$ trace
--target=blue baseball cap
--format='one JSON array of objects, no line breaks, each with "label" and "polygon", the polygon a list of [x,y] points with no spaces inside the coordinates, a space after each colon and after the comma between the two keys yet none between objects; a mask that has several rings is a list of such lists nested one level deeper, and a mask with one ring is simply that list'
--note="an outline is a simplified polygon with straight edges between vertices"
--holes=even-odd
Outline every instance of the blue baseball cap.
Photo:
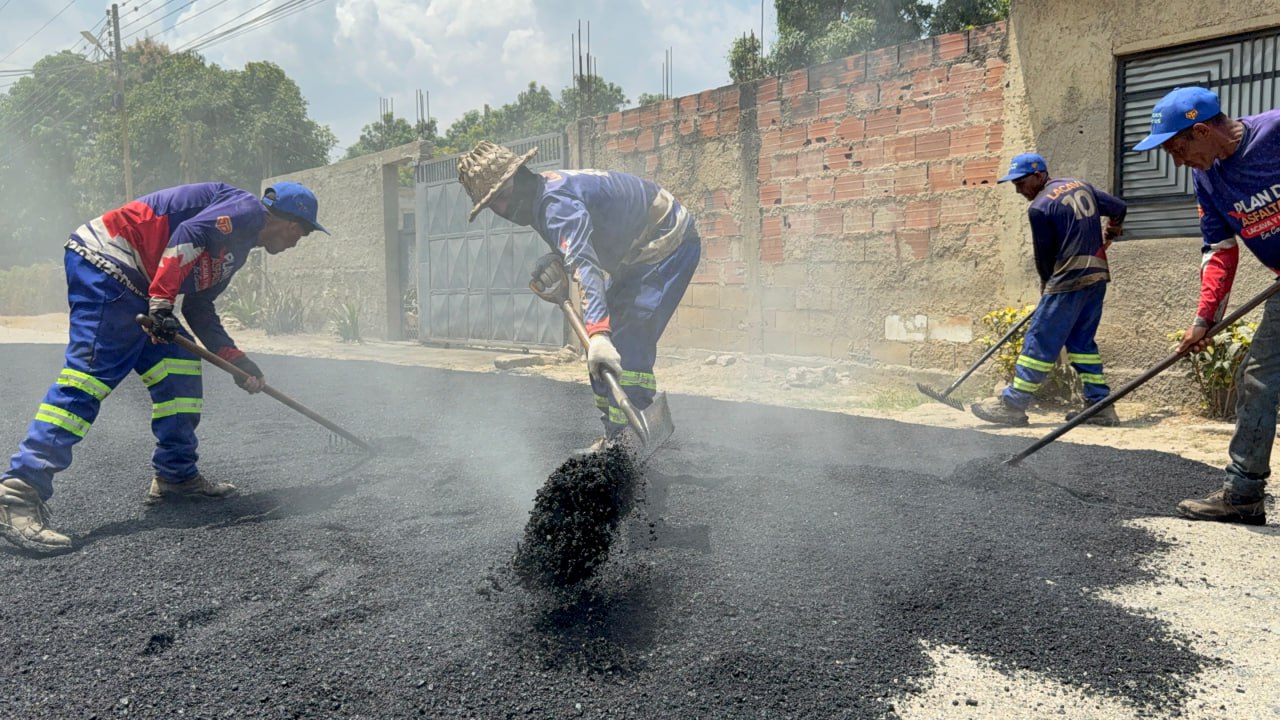
[{"label": "blue baseball cap", "polygon": [[1198,123],[1203,122],[1221,113],[1220,101],[1216,93],[1201,87],[1176,88],[1165,95],[1155,106],[1152,112],[1152,125],[1150,134],[1134,147],[1134,151],[1143,151],[1158,147],[1179,132]]},{"label": "blue baseball cap", "polygon": [[1016,180],[1037,172],[1047,172],[1047,163],[1041,154],[1034,153],[1024,153],[1015,156],[1011,161],[1008,173],[997,181],[1001,183]]},{"label": "blue baseball cap", "polygon": [[[310,224],[312,228],[330,234],[317,220],[318,202],[314,194],[306,187],[298,182],[282,181],[274,184],[265,191],[262,201],[264,205],[286,215]],[[274,199],[269,196],[274,193]]]}]

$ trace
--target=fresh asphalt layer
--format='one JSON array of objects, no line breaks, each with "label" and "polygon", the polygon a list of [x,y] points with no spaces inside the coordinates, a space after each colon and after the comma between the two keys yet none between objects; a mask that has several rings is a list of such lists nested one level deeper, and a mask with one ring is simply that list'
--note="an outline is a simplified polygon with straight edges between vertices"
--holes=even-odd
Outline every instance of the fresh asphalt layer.
[{"label": "fresh asphalt layer", "polygon": [[[597,428],[589,388],[545,379],[263,355],[257,358],[273,385],[365,438],[398,438],[395,454],[331,453],[328,432],[267,397],[246,395],[208,365],[200,467],[207,476],[240,485],[241,496],[217,503],[148,509],[142,503],[150,476],[150,398],[134,376],[112,394],[51,500],[56,528],[76,536],[76,552],[42,560],[0,550],[0,718],[394,717],[893,718],[893,699],[917,690],[933,671],[925,645],[956,645],[1008,669],[1024,669],[1143,708],[1144,717],[1174,712],[1188,698],[1190,677],[1210,663],[1161,621],[1094,598],[1098,590],[1144,581],[1143,561],[1162,546],[1125,519],[1168,514],[1175,499],[1202,493],[1215,469],[1165,454],[1055,443],[1013,470],[998,463],[1027,444],[1024,439],[684,396],[671,397],[677,435],[647,464],[638,508],[622,525],[613,558],[586,593],[568,607],[511,583],[510,560],[539,487],[573,447],[589,442]],[[10,344],[0,347],[0,442],[12,451],[61,361],[61,347]]]}]

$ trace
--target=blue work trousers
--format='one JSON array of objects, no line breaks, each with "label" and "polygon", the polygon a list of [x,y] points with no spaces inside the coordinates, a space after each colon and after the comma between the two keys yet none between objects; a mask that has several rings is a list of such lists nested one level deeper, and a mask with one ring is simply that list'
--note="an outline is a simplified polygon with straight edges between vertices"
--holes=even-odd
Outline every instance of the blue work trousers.
[{"label": "blue work trousers", "polygon": [[1269,461],[1276,437],[1277,407],[1280,402],[1280,295],[1269,298],[1265,303],[1263,315],[1251,342],[1249,351],[1237,372],[1236,428],[1229,446],[1230,463],[1226,468],[1224,488],[1231,495],[1250,501],[1262,498],[1270,472]]},{"label": "blue work trousers", "polygon": [[1102,282],[1074,291],[1043,295],[1025,334],[1021,353],[1016,364],[1014,381],[1002,393],[1008,405],[1026,410],[1053,367],[1062,348],[1066,346],[1069,360],[1082,381],[1084,399],[1090,405],[1106,397],[1111,392],[1105,380],[1095,336],[1100,321],[1107,284]]},{"label": "blue work trousers", "polygon": [[152,461],[158,475],[172,482],[183,482],[198,475],[196,430],[202,406],[202,384],[200,359],[174,343],[153,344],[134,318],[149,311],[147,301],[69,249],[65,258],[70,314],[70,337],[65,356],[65,366],[44,397],[4,477],[16,477],[35,487],[44,500],[53,495],[53,476],[71,465],[73,446],[83,438],[97,418],[101,402],[132,370],[138,373],[152,398],[152,430],[158,442]]},{"label": "blue work trousers", "polygon": [[[679,304],[696,269],[700,258],[700,240],[691,224],[682,243],[670,256],[654,264],[629,266],[612,277],[606,295],[613,343],[620,355],[623,372],[619,381],[628,399],[637,410],[649,408],[657,391],[654,373],[658,341]],[[592,377],[591,384],[607,437],[612,437],[626,429],[627,419],[610,394],[606,382]]]}]

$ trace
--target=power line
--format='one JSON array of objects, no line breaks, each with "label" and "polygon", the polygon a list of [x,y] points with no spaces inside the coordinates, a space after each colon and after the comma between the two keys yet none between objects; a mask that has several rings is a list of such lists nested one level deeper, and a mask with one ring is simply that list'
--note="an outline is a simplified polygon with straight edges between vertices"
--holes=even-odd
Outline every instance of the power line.
[{"label": "power line", "polygon": [[[199,36],[182,47],[181,51],[199,51],[218,43],[238,37],[321,4],[328,0],[289,0],[284,5],[266,11],[259,15],[222,32],[215,32],[230,22],[226,23],[203,35]],[[267,3],[263,2],[258,7]],[[247,13],[242,13],[238,18]]]},{"label": "power line", "polygon": [[[161,9],[175,0],[166,0],[162,4],[145,13],[140,16],[136,16],[128,22],[122,24],[122,30],[140,21],[155,12]],[[135,14],[156,0],[147,0],[140,5],[135,6],[133,10]]]},{"label": "power line", "polygon": [[74,4],[78,0],[70,0],[64,7],[21,43],[7,54],[0,58],[0,63],[4,62],[37,35],[46,28]]},{"label": "power line", "polygon": [[[191,0],[178,7],[174,10],[144,25],[129,35],[129,38],[135,37],[148,27],[162,21],[171,16],[178,13],[194,4],[198,0]],[[171,3],[166,2],[164,7]],[[128,38],[122,38],[123,41]]]},{"label": "power line", "polygon": [[[191,50],[207,40],[212,40],[211,36],[216,36],[223,28],[267,4],[266,1],[250,8],[217,26],[197,36],[189,41],[182,47],[181,51]],[[229,33],[252,23],[269,14],[290,7],[286,5],[281,8],[269,10],[261,16],[255,17],[224,32]],[[290,0],[290,4],[296,4],[299,0]]]}]

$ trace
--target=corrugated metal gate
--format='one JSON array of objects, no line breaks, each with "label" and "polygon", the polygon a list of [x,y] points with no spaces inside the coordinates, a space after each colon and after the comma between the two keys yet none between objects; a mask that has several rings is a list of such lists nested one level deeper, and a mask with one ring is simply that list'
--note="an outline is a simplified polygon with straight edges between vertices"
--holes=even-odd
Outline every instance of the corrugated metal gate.
[{"label": "corrugated metal gate", "polygon": [[[529,272],[537,258],[550,250],[531,228],[515,226],[486,209],[471,224],[466,221],[472,202],[457,179],[457,155],[418,163],[416,170],[416,196],[419,245],[417,275],[420,304],[419,337],[421,341],[477,346],[559,347],[565,344],[565,324],[560,309],[537,298],[528,288]],[[519,155],[536,146],[540,149],[529,167],[535,171],[563,166],[566,138],[559,133],[504,144]]]},{"label": "corrugated metal gate", "polygon": [[1168,154],[1158,149],[1140,154],[1129,150],[1150,131],[1151,112],[1156,102],[1173,87],[1197,85],[1218,92],[1224,113],[1237,118],[1276,108],[1280,67],[1280,28],[1124,58],[1118,64],[1116,176],[1118,194],[1130,204],[1125,224],[1125,238],[1200,235],[1190,169],[1176,167]]}]

